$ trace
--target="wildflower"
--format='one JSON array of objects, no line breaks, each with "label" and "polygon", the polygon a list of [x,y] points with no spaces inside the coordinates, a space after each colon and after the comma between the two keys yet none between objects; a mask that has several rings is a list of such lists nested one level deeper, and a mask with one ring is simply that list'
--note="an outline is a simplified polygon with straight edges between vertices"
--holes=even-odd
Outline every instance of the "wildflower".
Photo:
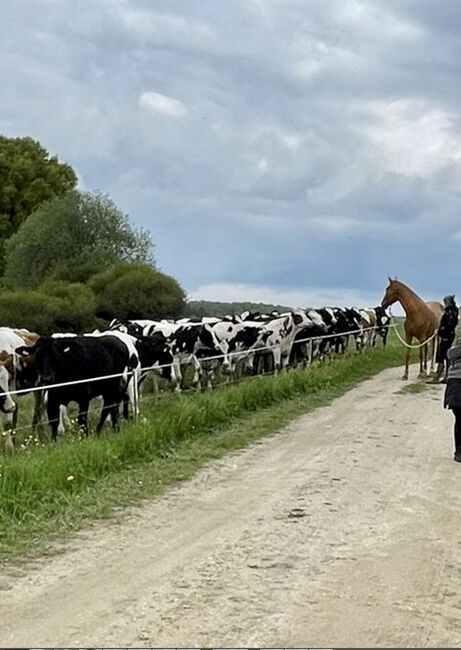
[{"label": "wildflower", "polygon": [[68,477],[67,475],[67,481],[70,482],[74,480],[74,476],[73,475],[69,475]]}]

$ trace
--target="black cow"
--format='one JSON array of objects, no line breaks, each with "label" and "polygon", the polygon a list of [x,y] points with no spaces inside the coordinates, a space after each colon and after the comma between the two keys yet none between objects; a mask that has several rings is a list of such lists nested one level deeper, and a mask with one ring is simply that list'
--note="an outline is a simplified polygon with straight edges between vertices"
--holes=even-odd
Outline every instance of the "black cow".
[{"label": "black cow", "polygon": [[136,348],[138,352],[141,365],[140,386],[148,374],[151,370],[159,373],[162,377],[171,381],[172,377],[171,372],[173,361],[173,356],[169,346],[167,337],[162,332],[158,332],[146,337],[140,337],[136,342]]},{"label": "black cow", "polygon": [[48,389],[47,411],[52,433],[52,439],[56,441],[59,422],[60,405],[66,406],[72,401],[77,402],[79,408],[78,423],[88,435],[88,412],[91,399],[98,396],[103,396],[103,405],[96,431],[100,432],[107,417],[110,413],[113,429],[118,428],[118,413],[120,404],[125,394],[128,381],[127,373],[139,363],[130,354],[126,345],[116,336],[87,337],[83,336],[55,338],[51,337],[40,337],[34,347],[22,346],[15,351],[22,356],[34,356],[41,383],[44,386],[118,374],[121,376]]},{"label": "black cow", "polygon": [[[389,326],[391,322],[391,318],[387,314],[385,310],[382,306],[378,306],[374,308],[377,320],[376,325],[376,333],[381,337],[383,342],[383,346],[386,347],[387,338],[389,330]],[[376,342],[376,336],[373,339],[373,346]]]}]

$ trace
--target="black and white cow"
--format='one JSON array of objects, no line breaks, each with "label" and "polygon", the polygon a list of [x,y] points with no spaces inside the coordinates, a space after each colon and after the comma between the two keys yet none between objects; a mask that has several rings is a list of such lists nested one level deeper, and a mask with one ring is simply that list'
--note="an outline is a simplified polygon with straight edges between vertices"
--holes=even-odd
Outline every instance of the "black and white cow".
[{"label": "black and white cow", "polygon": [[297,332],[292,347],[290,358],[290,363],[296,365],[301,362],[304,365],[311,363],[316,358],[320,356],[321,345],[323,341],[321,337],[325,336],[328,332],[327,327],[321,315],[319,310],[310,309],[306,311],[306,320]]},{"label": "black and white cow", "polygon": [[[110,324],[111,329],[118,329],[137,336],[149,337],[160,334],[164,336],[166,344],[170,351],[172,356],[171,368],[169,373],[176,392],[181,391],[182,366],[192,365],[194,369],[192,384],[199,389],[204,368],[204,360],[214,356],[217,364],[227,368],[229,364],[227,356],[227,343],[217,336],[213,328],[223,321],[216,318],[206,318],[201,321],[194,321],[190,319],[182,319],[176,322],[143,320],[129,321],[114,321]],[[208,385],[210,384],[213,365],[213,361],[206,361]]]},{"label": "black and white cow", "polygon": [[[251,316],[256,320],[251,321],[245,313],[242,323],[244,327],[241,331],[236,333],[236,340],[242,344],[245,338],[250,339],[255,339],[248,349],[254,358],[253,373],[258,374],[262,365],[265,370],[271,369],[267,364],[268,360],[272,362],[275,374],[288,366],[292,348],[296,335],[303,326],[308,326],[313,323],[302,310],[273,315],[263,315],[255,314]],[[237,342],[232,342],[232,347],[235,348]]]},{"label": "black and white cow", "polygon": [[373,338],[373,346],[377,345],[376,344],[376,336],[378,335],[381,337],[384,347],[386,347],[387,338],[391,322],[391,317],[386,313],[385,309],[381,306],[376,306],[373,310],[376,316],[376,325],[375,334]]},{"label": "black and white cow", "polygon": [[[58,428],[60,421],[60,405],[66,406],[72,401],[76,401],[79,407],[78,423],[88,434],[88,413],[90,402],[94,397],[102,396],[103,404],[96,432],[100,432],[108,415],[110,415],[114,429],[118,427],[118,417],[119,407],[126,393],[129,382],[129,372],[138,365],[138,358],[130,354],[126,345],[118,336],[100,334],[96,336],[79,336],[54,338],[49,336],[39,338],[33,347],[21,346],[15,351],[22,356],[33,356],[42,386],[51,386],[56,384],[88,380],[81,383],[48,389],[47,409],[53,440],[57,439]],[[108,375],[107,379],[94,379]]]}]

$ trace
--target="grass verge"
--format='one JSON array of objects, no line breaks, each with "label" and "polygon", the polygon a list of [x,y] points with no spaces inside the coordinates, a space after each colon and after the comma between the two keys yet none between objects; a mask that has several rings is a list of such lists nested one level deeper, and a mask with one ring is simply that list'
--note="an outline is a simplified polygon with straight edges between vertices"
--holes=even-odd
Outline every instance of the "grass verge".
[{"label": "grass verge", "polygon": [[340,359],[304,370],[296,369],[277,377],[261,377],[245,380],[241,384],[219,388],[210,393],[173,396],[156,404],[151,402],[143,407],[144,421],[126,426],[120,433],[82,440],[72,438],[54,446],[28,450],[17,457],[3,459],[0,471],[0,561],[16,560],[44,553],[51,541],[71,531],[80,529],[93,519],[111,516],[122,507],[158,493],[168,484],[188,478],[204,463],[276,430],[296,416],[328,403],[361,381],[387,367],[401,365],[402,349],[392,340],[386,350],[378,349],[358,355],[349,354]]}]

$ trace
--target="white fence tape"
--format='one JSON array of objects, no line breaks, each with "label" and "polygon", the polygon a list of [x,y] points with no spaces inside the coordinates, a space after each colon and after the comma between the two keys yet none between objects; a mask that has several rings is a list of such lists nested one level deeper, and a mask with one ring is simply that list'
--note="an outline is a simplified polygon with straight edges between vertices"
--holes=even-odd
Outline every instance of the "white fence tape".
[{"label": "white fence tape", "polygon": [[[129,376],[133,377],[138,373],[159,370],[163,368],[169,368],[173,364],[169,363],[167,364],[162,364],[135,369],[135,370],[83,379],[23,389],[16,389],[6,392],[0,393],[0,397],[32,393],[38,391],[47,390],[91,382],[95,382],[110,379]],[[333,334],[318,336],[297,340],[293,340],[292,344],[318,341],[333,338],[340,338],[356,334],[361,334],[375,330],[380,330],[388,328],[395,325],[390,324],[383,326],[377,326]],[[251,354],[265,350],[273,350],[281,345],[272,345],[270,346],[264,346],[207,357],[202,357],[198,358],[199,362],[211,361],[233,356],[242,356]]]}]

